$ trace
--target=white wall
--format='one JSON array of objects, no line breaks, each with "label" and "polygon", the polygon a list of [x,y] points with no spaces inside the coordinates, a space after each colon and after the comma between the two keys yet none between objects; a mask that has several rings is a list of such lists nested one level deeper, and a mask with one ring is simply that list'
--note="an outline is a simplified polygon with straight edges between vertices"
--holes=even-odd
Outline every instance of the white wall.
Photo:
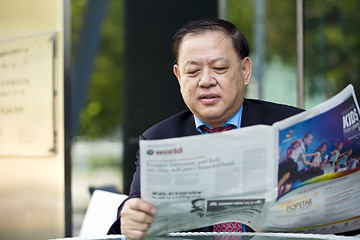
[{"label": "white wall", "polygon": [[[0,156],[0,239],[44,239],[64,237],[65,233],[65,201],[64,196],[65,192],[64,181],[64,109],[64,41],[64,0],[0,0],[0,41],[39,33],[52,31],[56,33],[56,43],[55,80],[57,92],[55,103],[54,121],[57,132],[56,143],[57,154],[41,157],[31,156],[27,157],[23,156]],[[34,110],[34,115],[38,114]]]}]

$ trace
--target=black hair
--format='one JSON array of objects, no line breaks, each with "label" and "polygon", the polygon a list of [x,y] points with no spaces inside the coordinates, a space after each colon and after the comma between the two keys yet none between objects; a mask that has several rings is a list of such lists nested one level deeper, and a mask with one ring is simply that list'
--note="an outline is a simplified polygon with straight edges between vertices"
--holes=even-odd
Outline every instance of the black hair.
[{"label": "black hair", "polygon": [[191,22],[184,26],[179,29],[175,34],[172,40],[172,50],[175,61],[175,64],[178,60],[178,53],[184,37],[188,34],[197,34],[202,33],[208,31],[222,31],[227,37],[231,38],[234,48],[239,55],[240,59],[244,59],[244,58],[249,56],[250,50],[246,37],[240,32],[237,29],[233,24],[225,20],[219,19],[202,19],[204,20],[199,20]]}]

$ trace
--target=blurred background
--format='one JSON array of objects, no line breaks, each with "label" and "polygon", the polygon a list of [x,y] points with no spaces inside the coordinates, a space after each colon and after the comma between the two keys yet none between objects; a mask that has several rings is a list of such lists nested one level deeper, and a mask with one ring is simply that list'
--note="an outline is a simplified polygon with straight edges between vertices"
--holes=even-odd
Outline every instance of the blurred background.
[{"label": "blurred background", "polygon": [[[125,53],[125,22],[126,14],[124,0],[109,0],[107,6],[101,29],[98,50],[95,57],[85,102],[79,116],[78,130],[72,144],[72,187],[74,226],[75,236],[89,201],[87,187],[91,185],[100,186],[113,185],[121,192],[127,192],[123,185],[124,123],[126,99],[124,96],[124,65],[127,61]],[[251,50],[251,58],[254,64],[252,81],[245,94],[250,98],[257,98],[297,106],[296,78],[297,74],[296,29],[296,1],[258,0],[228,0],[218,2],[217,15],[235,24],[248,38]],[[303,5],[304,78],[304,106],[307,110],[337,93],[350,83],[354,85],[358,96],[360,87],[360,64],[358,56],[360,52],[360,32],[355,23],[359,21],[360,2],[356,0],[304,0]],[[72,52],[75,53],[79,42],[79,31],[84,24],[84,11],[90,2],[85,0],[71,0],[71,8]],[[152,82],[160,69],[168,74],[171,81],[176,85],[176,79],[172,76],[171,60],[162,66],[143,72],[146,76],[146,81]],[[179,100],[180,96],[163,98],[158,105],[151,106],[155,112],[160,108]],[[164,119],[165,115],[160,114],[155,118],[146,119],[141,129],[137,129],[138,134],[159,120]],[[151,5],[156,5],[163,12],[172,7],[161,1],[152,1]],[[169,40],[162,47],[169,58],[170,39],[176,28],[165,37]],[[142,21],[147,22],[156,17],[145,13]],[[132,90],[142,94],[140,85],[134,84]],[[141,102],[127,106],[137,109]],[[156,39],[164,36],[154,35],[145,37]],[[167,110],[167,117],[172,114],[172,110]],[[155,88],[159,86],[155,83],[149,87]],[[138,12],[143,8],[138,5]],[[205,3],[201,8],[207,8]],[[133,27],[128,25],[129,31]]]},{"label": "blurred background", "polygon": [[[246,98],[256,98],[295,106],[303,104],[304,108],[308,109],[333,96],[349,84],[353,84],[357,95],[360,96],[360,32],[356,23],[360,21],[360,0],[302,0],[300,7],[302,12],[304,59],[302,103],[298,103],[297,82],[298,57],[297,52],[297,16],[299,12],[298,1],[288,0],[200,0],[196,1],[186,0],[71,0],[67,9],[70,29],[71,77],[70,91],[71,99],[71,132],[68,140],[70,165],[65,166],[70,172],[68,189],[71,209],[70,218],[66,218],[66,236],[78,236],[91,196],[91,190],[102,189],[128,194],[134,167],[138,136],[145,130],[154,124],[184,109],[176,78],[172,74],[171,38],[178,28],[191,20],[212,17],[224,18],[233,23],[248,39],[250,46],[250,56],[253,62],[253,73],[250,85],[246,91]],[[0,239],[21,239],[15,234],[0,234]],[[0,0],[0,5],[7,0]]]},{"label": "blurred background", "polygon": [[[75,237],[81,223],[90,197],[88,190],[88,186],[115,186],[119,192],[124,192],[123,179],[123,139],[124,113],[124,81],[125,21],[126,14],[124,0],[110,0],[107,4],[99,38],[99,44],[88,86],[87,96],[79,117],[79,126],[72,144],[72,186],[74,233]],[[288,0],[283,1],[271,0],[229,0],[223,1],[220,15],[235,24],[237,28],[247,36],[251,50],[251,58],[254,64],[252,81],[247,90],[247,97],[267,100],[297,106],[296,79],[296,1]],[[360,52],[360,32],[355,23],[359,21],[360,2],[356,0],[308,0],[303,3],[304,35],[304,81],[305,85],[304,98],[304,105],[307,110],[337,93],[350,83],[354,85],[355,89],[360,89],[360,64],[358,56]],[[71,28],[72,52],[75,53],[79,43],[79,32],[84,23],[84,11],[90,2],[86,0],[71,0]],[[157,120],[144,122],[144,129],[139,129],[138,134],[166,116],[159,116]],[[143,72],[149,82],[153,81],[158,69],[150,72]],[[164,66],[158,66],[172,76],[171,61]],[[164,11],[170,6],[152,1],[152,5],[156,5]],[[167,45],[161,46],[169,53],[171,34],[169,33]],[[136,110],[141,106],[134,104],[130,104]],[[173,76],[170,80],[176,85],[176,80]],[[165,105],[168,98],[164,98],[162,104]],[[157,35],[148,37],[157,39]],[[135,84],[134,88],[142,89]],[[145,16],[143,23],[147,21]]]}]

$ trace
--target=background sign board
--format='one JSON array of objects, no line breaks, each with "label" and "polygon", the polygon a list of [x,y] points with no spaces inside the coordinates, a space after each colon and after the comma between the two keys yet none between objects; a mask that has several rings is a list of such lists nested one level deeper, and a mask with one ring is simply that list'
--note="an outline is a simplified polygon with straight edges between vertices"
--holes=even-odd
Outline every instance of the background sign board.
[{"label": "background sign board", "polygon": [[23,38],[21,40],[0,42],[0,155],[16,155],[37,156],[54,154],[55,150],[54,107],[54,69],[55,39],[54,34],[44,34],[33,37]]}]

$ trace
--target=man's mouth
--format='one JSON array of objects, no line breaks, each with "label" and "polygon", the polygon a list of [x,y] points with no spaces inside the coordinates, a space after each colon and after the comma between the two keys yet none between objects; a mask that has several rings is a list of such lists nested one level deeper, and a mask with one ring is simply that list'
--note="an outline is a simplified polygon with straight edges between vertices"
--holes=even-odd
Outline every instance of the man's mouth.
[{"label": "man's mouth", "polygon": [[219,96],[215,94],[205,94],[201,95],[199,99],[200,99],[200,103],[201,102],[204,104],[213,104],[217,102],[219,98]]}]

